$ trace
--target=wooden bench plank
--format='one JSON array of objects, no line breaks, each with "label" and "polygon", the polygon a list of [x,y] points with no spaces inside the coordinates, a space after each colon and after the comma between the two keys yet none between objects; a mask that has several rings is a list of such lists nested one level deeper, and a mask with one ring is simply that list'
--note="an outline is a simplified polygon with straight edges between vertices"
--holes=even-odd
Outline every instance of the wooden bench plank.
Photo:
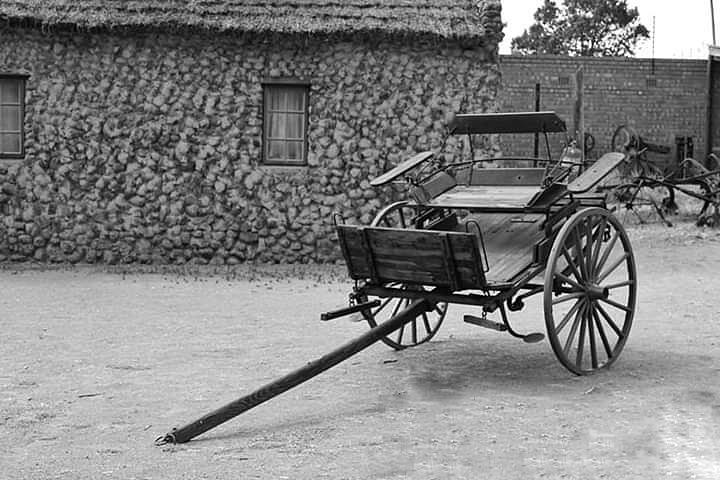
[{"label": "wooden bench plank", "polygon": [[427,202],[428,206],[444,207],[451,208],[524,208],[535,195],[538,191],[538,187],[526,186],[471,186],[459,185]]},{"label": "wooden bench plank", "polygon": [[618,152],[611,152],[604,155],[589,168],[567,186],[567,190],[572,193],[584,193],[590,190],[596,185],[612,171],[624,161],[625,155]]},{"label": "wooden bench plank", "polygon": [[424,151],[402,162],[392,169],[384,173],[370,182],[370,185],[375,187],[384,185],[392,181],[434,156],[433,151]]}]

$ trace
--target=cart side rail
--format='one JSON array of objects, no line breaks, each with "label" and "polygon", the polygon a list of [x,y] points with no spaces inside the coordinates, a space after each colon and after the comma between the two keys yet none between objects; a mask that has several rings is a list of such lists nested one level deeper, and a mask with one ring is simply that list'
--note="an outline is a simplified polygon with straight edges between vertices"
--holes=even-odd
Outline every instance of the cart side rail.
[{"label": "cart side rail", "polygon": [[442,287],[455,291],[487,288],[479,247],[478,237],[472,233],[401,229],[378,227],[362,227],[346,225],[337,225],[339,243],[351,278],[357,280],[369,279],[372,283],[378,285],[394,282]]}]

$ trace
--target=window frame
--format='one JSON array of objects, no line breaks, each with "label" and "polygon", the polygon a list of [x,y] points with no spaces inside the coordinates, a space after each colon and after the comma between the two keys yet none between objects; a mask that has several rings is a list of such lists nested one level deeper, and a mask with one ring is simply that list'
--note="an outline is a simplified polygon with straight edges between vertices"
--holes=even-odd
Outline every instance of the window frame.
[{"label": "window frame", "polygon": [[[19,131],[20,137],[20,153],[5,153],[0,150],[0,160],[14,160],[23,159],[26,153],[25,146],[25,127],[24,129],[26,104],[25,100],[27,79],[31,76],[29,74],[21,73],[14,73],[0,72],[0,80],[17,80],[19,87],[19,104],[9,104],[7,105],[18,106],[20,115]],[[0,110],[4,104],[0,103]]]},{"label": "window frame", "polygon": [[[296,167],[304,167],[308,165],[308,152],[309,102],[310,82],[305,80],[294,78],[276,78],[274,79],[268,79],[261,82],[262,88],[262,143],[261,164],[269,166]],[[286,159],[280,160],[269,158],[269,120],[269,116],[271,112],[269,111],[268,96],[272,88],[283,88],[281,87],[302,89],[304,97],[304,109],[302,113],[304,117],[303,127],[302,148],[302,159],[298,161]]]}]

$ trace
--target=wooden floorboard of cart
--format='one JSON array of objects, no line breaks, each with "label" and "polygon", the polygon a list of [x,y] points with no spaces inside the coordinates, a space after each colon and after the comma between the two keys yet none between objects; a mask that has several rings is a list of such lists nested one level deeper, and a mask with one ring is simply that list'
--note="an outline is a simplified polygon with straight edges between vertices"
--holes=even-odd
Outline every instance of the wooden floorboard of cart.
[{"label": "wooden floorboard of cart", "polygon": [[542,214],[504,213],[475,213],[467,216],[461,224],[460,229],[474,231],[473,226],[465,227],[469,223],[476,222],[481,229],[488,259],[489,271],[485,272],[488,285],[505,285],[511,282],[516,276],[524,271],[534,262],[534,246],[544,238],[544,232],[540,227],[546,217]]}]

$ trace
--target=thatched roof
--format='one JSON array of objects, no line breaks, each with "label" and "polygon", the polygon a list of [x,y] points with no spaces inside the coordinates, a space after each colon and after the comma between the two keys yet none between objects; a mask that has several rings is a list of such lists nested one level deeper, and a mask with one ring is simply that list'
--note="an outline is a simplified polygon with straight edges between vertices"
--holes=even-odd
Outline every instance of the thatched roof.
[{"label": "thatched roof", "polygon": [[70,27],[86,29],[151,29],[174,30],[195,29],[226,32],[318,34],[349,33],[381,33],[393,35],[416,35],[455,39],[472,39],[497,42],[501,35],[500,0],[0,0],[0,19],[15,24],[29,24],[47,27]]}]

